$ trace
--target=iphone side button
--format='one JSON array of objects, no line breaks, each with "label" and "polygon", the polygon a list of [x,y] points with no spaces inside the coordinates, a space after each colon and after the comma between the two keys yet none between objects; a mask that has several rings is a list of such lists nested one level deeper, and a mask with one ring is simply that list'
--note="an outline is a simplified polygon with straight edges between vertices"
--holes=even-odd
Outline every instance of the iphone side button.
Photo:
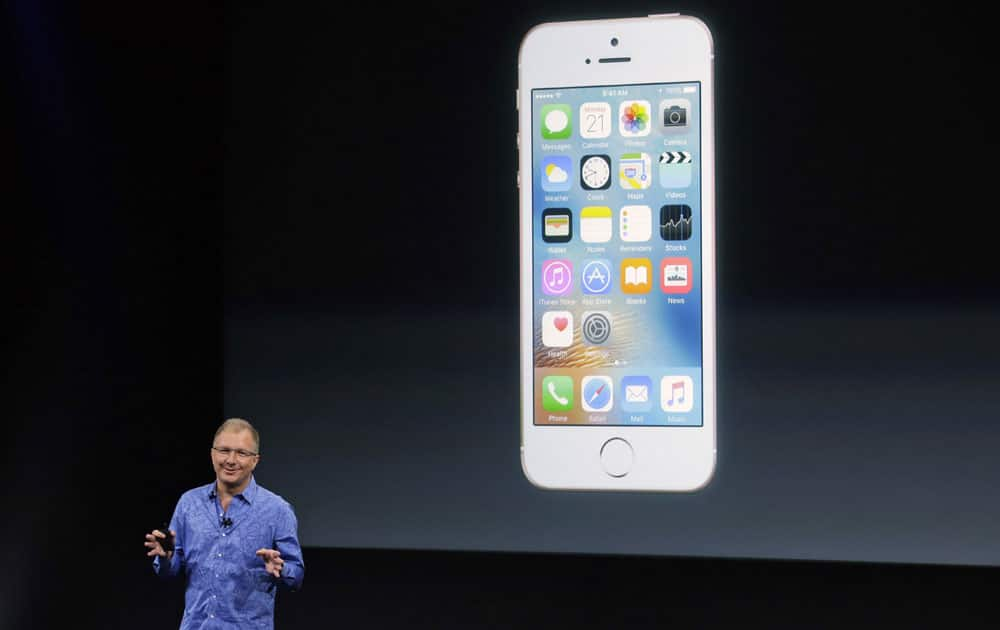
[{"label": "iphone side button", "polygon": [[631,445],[625,440],[621,438],[612,438],[605,442],[600,451],[601,461],[603,467],[605,471],[609,476],[618,478],[623,477],[629,473],[632,467],[634,455]]}]

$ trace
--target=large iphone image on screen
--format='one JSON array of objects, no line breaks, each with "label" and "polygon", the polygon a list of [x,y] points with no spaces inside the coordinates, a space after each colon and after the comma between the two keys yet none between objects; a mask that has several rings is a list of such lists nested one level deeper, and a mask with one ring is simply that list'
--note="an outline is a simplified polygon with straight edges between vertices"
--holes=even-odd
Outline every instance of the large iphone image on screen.
[{"label": "large iphone image on screen", "polygon": [[545,24],[530,31],[522,43],[518,94],[520,165],[520,317],[522,464],[526,478],[539,487],[584,490],[693,491],[705,486],[713,475],[715,456],[714,156],[712,118],[712,39],[706,27],[696,19],[674,15],[639,19]]}]

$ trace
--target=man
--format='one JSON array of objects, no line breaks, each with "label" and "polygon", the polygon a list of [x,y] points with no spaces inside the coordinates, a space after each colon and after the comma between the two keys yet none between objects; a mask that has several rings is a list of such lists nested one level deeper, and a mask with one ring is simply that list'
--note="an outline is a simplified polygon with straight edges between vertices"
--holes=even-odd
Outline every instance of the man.
[{"label": "man", "polygon": [[274,601],[277,589],[298,590],[304,577],[304,565],[297,535],[297,520],[291,507],[284,499],[256,484],[252,474],[260,459],[258,433],[247,420],[233,418],[225,421],[216,431],[211,452],[216,479],[213,483],[187,491],[178,502],[167,532],[155,530],[145,536],[155,573],[166,578],[184,574],[187,584],[181,630],[240,628],[273,628]]}]

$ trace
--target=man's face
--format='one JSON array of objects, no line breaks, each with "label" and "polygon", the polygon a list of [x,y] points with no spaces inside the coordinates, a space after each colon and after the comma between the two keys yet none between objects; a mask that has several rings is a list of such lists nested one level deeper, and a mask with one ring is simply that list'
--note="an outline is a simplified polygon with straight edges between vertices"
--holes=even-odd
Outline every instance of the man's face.
[{"label": "man's face", "polygon": [[217,436],[213,445],[212,456],[213,465],[219,481],[227,486],[237,488],[248,482],[259,460],[259,456],[255,455],[246,456],[247,453],[256,453],[255,444],[251,432],[246,430],[224,431]]}]

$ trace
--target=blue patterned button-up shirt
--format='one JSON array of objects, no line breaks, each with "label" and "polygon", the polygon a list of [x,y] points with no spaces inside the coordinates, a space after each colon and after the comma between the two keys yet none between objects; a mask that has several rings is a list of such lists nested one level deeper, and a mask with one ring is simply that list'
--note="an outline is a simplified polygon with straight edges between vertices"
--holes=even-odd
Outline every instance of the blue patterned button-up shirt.
[{"label": "blue patterned button-up shirt", "polygon": [[[235,496],[224,515],[214,482],[187,492],[181,496],[169,526],[176,534],[176,549],[170,561],[154,558],[154,571],[161,576],[184,575],[187,583],[181,630],[272,629],[275,597],[278,588],[294,590],[300,587],[305,574],[301,549],[297,536],[297,520],[290,504],[281,497],[261,487],[252,479],[244,492]],[[264,560],[254,553],[260,548],[277,549],[285,562],[280,579],[266,573]]]}]

